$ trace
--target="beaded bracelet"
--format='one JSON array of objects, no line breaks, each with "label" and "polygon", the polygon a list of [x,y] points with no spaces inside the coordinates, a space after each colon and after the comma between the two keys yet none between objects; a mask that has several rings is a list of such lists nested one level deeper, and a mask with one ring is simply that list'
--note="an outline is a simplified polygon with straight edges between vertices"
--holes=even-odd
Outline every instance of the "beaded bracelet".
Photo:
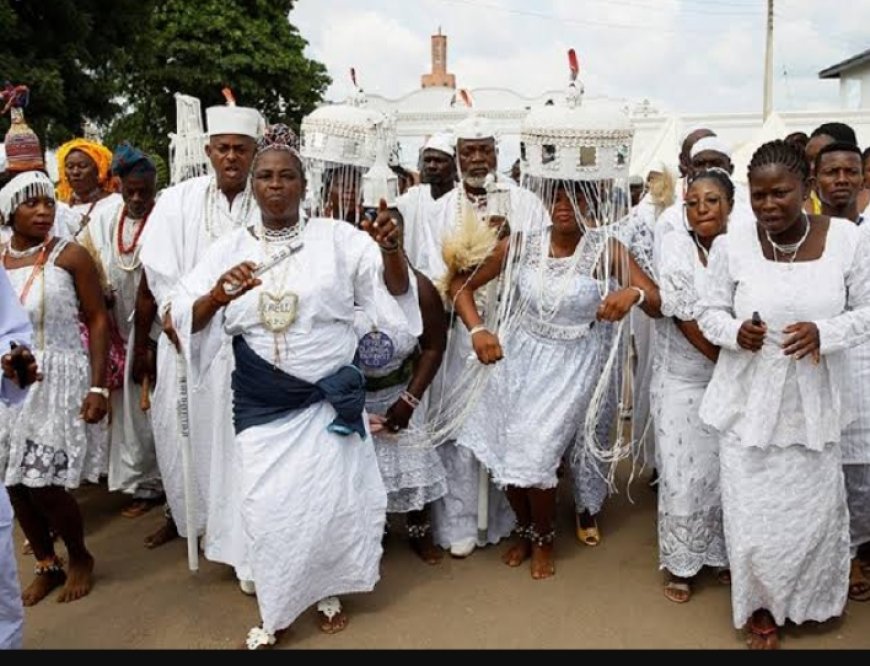
[{"label": "beaded bracelet", "polygon": [[413,395],[407,391],[403,391],[400,395],[400,399],[410,406],[412,409],[416,409],[420,404],[420,400]]}]

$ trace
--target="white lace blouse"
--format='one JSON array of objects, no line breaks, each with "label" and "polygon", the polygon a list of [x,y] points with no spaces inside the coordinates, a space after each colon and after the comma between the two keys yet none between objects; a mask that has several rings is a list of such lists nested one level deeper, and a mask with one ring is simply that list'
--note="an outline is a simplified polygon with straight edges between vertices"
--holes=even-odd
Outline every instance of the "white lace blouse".
[{"label": "white lace blouse", "polygon": [[[705,336],[723,349],[699,412],[703,421],[720,431],[734,433],[744,446],[760,447],[801,445],[813,450],[821,450],[829,443],[839,442],[843,428],[854,418],[855,411],[843,389],[847,378],[842,351],[870,339],[870,241],[850,221],[832,218],[822,256],[818,260],[790,263],[765,260],[755,225],[737,225],[714,243],[699,302],[697,320]],[[822,358],[817,365],[809,356],[799,361],[783,354],[784,327],[797,322],[815,322],[819,331]],[[736,337],[741,326],[756,310],[769,329],[762,349],[755,353],[739,348]]]}]

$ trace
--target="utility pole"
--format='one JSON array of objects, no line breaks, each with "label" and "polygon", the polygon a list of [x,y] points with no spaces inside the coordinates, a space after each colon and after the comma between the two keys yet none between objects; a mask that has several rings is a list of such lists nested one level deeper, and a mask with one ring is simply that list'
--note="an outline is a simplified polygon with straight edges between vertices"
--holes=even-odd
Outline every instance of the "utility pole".
[{"label": "utility pole", "polygon": [[768,9],[767,16],[767,24],[765,54],[764,88],[763,105],[763,119],[765,122],[772,111],[773,103],[773,36],[774,14],[774,0],[767,0]]}]

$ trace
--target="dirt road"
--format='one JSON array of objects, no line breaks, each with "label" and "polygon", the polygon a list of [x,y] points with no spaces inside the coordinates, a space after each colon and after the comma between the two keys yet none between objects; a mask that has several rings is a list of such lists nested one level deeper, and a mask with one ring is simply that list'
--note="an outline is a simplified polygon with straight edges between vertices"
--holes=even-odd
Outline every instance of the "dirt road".
[{"label": "dirt road", "polygon": [[[632,491],[635,503],[630,505],[624,491],[610,500],[600,521],[604,541],[596,548],[578,545],[573,536],[570,508],[561,504],[556,577],[546,581],[532,581],[527,568],[511,569],[499,562],[502,545],[481,550],[466,560],[445,559],[439,566],[427,566],[411,554],[403,537],[393,535],[387,540],[381,580],[374,593],[344,599],[351,621],[344,633],[328,637],[317,630],[313,610],[303,615],[281,640],[282,648],[744,648],[741,634],[731,627],[729,589],[718,584],[711,572],[702,577],[689,604],[678,605],[665,599],[657,559],[655,527],[655,494],[642,483],[636,483]],[[88,543],[97,560],[95,588],[87,598],[63,606],[50,597],[26,613],[25,648],[234,648],[241,645],[249,628],[258,622],[256,602],[239,591],[230,569],[204,561],[197,576],[187,573],[185,544],[181,539],[152,552],[143,548],[142,538],[160,524],[159,509],[134,520],[118,515],[126,500],[94,486],[77,491],[85,513]],[[850,602],[843,619],[818,626],[786,629],[783,648],[870,648],[870,604]],[[21,556],[22,580],[30,581],[32,559]]]}]

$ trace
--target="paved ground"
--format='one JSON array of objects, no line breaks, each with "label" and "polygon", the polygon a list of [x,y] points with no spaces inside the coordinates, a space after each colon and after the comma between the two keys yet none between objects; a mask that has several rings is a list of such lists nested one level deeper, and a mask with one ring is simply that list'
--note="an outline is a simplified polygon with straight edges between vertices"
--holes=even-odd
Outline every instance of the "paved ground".
[{"label": "paved ground", "polygon": [[[623,491],[611,499],[600,521],[604,540],[597,549],[578,545],[573,536],[570,510],[564,502],[560,508],[557,576],[547,581],[532,581],[527,568],[509,569],[499,561],[502,545],[485,549],[462,561],[446,558],[440,566],[427,566],[414,557],[400,536],[391,536],[386,545],[381,581],[373,594],[344,599],[351,620],[346,632],[330,637],[317,631],[313,610],[301,617],[282,640],[281,647],[300,648],[743,648],[742,635],[731,627],[729,590],[708,573],[702,577],[689,604],[676,605],[663,597],[655,540],[655,495],[642,483],[634,484],[632,505]],[[67,605],[56,604],[52,596],[26,612],[25,648],[233,648],[241,645],[248,629],[258,621],[256,602],[240,593],[229,568],[204,562],[197,576],[187,573],[185,544],[180,539],[153,552],[142,548],[142,538],[161,522],[159,510],[135,520],[119,517],[126,500],[108,493],[101,487],[86,487],[77,492],[84,510],[89,545],[97,560],[97,584],[89,597]],[[870,648],[870,604],[849,603],[843,619],[815,626],[787,629],[782,646],[790,648]],[[21,556],[23,580],[29,580],[32,560]]]}]

